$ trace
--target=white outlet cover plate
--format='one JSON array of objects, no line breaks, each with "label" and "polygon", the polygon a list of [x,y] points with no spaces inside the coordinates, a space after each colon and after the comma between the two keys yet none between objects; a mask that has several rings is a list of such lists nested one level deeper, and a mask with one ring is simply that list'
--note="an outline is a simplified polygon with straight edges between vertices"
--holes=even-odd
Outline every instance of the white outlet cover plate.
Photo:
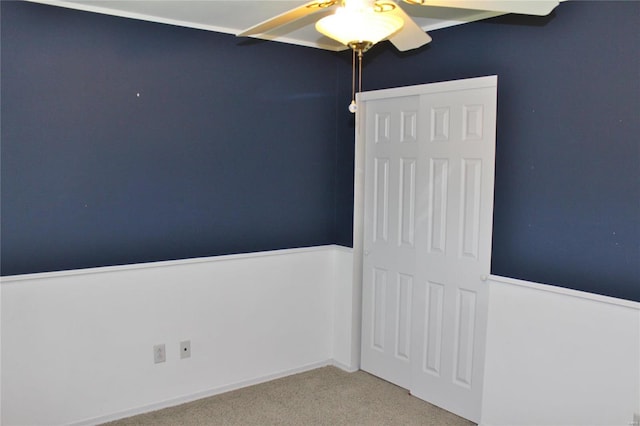
[{"label": "white outlet cover plate", "polygon": [[180,342],[180,357],[181,359],[188,358],[191,356],[191,350],[190,341],[189,340]]},{"label": "white outlet cover plate", "polygon": [[154,345],[153,349],[154,355],[154,363],[161,363],[166,361],[166,353],[165,344],[157,344],[159,345]]}]

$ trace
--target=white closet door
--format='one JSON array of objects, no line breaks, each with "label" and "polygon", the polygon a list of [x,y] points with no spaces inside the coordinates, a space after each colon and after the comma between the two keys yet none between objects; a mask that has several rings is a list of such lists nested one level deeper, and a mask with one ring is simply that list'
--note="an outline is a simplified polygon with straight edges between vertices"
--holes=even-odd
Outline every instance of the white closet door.
[{"label": "white closet door", "polygon": [[402,387],[409,388],[411,381],[411,322],[412,296],[417,264],[415,241],[416,176],[419,150],[417,127],[420,100],[418,96],[379,100],[367,108],[367,148],[365,198],[365,244],[363,278],[363,294],[362,365],[364,369]]},{"label": "white closet door", "polygon": [[364,223],[362,369],[407,388],[416,396],[476,422],[480,419],[488,295],[483,279],[490,271],[495,143],[496,77],[416,86],[420,93],[389,98],[389,91],[382,91],[382,99],[365,98],[365,214]]}]

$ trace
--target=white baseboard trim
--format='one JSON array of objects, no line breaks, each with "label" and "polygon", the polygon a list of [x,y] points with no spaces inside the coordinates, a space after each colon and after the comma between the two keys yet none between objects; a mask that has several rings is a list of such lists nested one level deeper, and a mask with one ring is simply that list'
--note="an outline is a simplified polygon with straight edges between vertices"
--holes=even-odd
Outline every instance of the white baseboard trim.
[{"label": "white baseboard trim", "polygon": [[77,422],[71,423],[70,426],[91,426],[122,419],[163,409],[172,407],[243,388],[263,383],[327,366],[332,365],[342,369],[346,369],[332,360],[327,360],[309,364],[296,368],[282,371],[227,385],[171,399],[107,415],[84,420]]},{"label": "white baseboard trim", "polygon": [[248,380],[243,381],[176,398],[171,399],[148,405],[127,410],[120,412],[81,421],[69,424],[72,426],[91,426],[122,419],[187,403],[232,391],[246,387],[263,383],[301,373],[328,366],[333,366],[347,372],[352,373],[359,370],[349,367],[333,359],[328,360],[314,363]]},{"label": "white baseboard trim", "polygon": [[335,360],[331,360],[330,365],[334,365],[333,366],[342,370],[349,373],[353,373],[359,371],[359,368],[355,367],[348,366],[342,363]]}]

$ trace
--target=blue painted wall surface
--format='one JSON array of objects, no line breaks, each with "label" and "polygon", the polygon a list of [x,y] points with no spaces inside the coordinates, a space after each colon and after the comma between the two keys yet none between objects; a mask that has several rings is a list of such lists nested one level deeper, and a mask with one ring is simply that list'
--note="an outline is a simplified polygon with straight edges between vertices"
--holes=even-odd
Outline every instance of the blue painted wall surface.
[{"label": "blue painted wall surface", "polygon": [[593,2],[569,1],[559,5],[550,17],[527,17],[510,15],[432,32],[433,42],[418,51],[402,54],[387,46],[377,46],[366,55],[365,73],[368,90],[498,74],[497,145],[492,273],[512,277],[640,301],[640,2]]},{"label": "blue painted wall surface", "polygon": [[335,241],[336,110],[336,68],[331,53],[315,49],[243,39],[228,35],[100,15],[23,2],[2,2],[2,275],[6,275],[328,244]]},{"label": "blue painted wall surface", "polygon": [[[332,243],[352,245],[353,163],[353,117],[346,112],[350,86],[350,56],[269,42],[255,42],[219,34],[91,14],[26,3],[2,2],[2,275],[183,258]],[[385,42],[365,55],[364,89],[368,90],[495,74],[499,76],[497,161],[492,273],[640,301],[640,2],[570,2],[562,3],[549,18],[507,16],[432,32],[434,42],[418,51],[401,54]]]}]

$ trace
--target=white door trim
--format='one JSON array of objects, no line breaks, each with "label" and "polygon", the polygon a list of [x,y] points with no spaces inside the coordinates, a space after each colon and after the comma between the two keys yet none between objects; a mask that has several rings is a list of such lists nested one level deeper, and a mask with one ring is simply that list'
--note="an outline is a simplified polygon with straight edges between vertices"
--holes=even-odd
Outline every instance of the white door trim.
[{"label": "white door trim", "polygon": [[[434,93],[441,93],[449,90],[456,91],[471,89],[477,89],[485,87],[493,87],[497,85],[497,75],[481,77],[461,80],[449,81],[432,83],[402,87],[377,90],[357,93],[355,98],[358,102],[358,108],[357,117],[364,117],[364,113],[360,108],[363,101],[375,100],[394,97],[401,97]],[[356,138],[364,136],[359,133],[360,128],[356,128]]]}]

